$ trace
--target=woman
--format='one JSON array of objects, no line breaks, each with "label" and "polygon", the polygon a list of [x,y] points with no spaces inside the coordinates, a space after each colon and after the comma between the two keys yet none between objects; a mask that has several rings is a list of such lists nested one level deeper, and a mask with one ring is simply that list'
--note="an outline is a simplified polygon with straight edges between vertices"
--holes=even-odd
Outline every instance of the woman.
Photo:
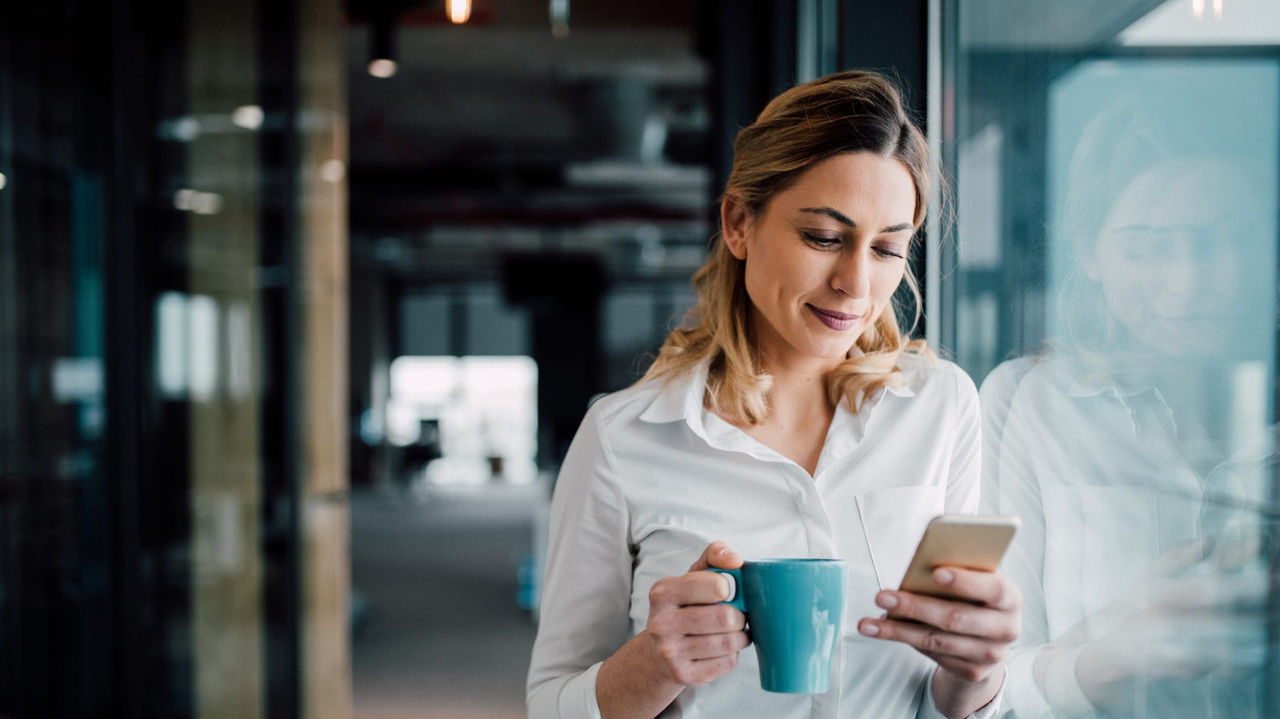
[{"label": "woman", "polygon": [[[902,283],[915,290],[905,268],[911,240],[925,217],[928,184],[926,144],[904,113],[897,90],[874,73],[844,72],[801,85],[776,98],[735,141],[735,162],[721,206],[722,232],[710,259],[694,278],[699,295],[689,326],[673,331],[647,375],[636,385],[592,405],[563,464],[553,503],[549,560],[527,692],[531,717],[634,717],[963,716],[994,713],[1006,646],[1017,634],[1020,594],[1002,575],[944,568],[937,577],[973,602],[949,601],[895,591],[928,518],[943,512],[973,512],[978,502],[979,421],[975,387],[955,365],[933,359],[921,342],[904,342],[891,299]],[[831,691],[818,696],[763,693],[740,612],[724,604],[728,583],[706,567],[735,568],[746,556],[840,557],[849,561],[845,633],[837,646]]]}]

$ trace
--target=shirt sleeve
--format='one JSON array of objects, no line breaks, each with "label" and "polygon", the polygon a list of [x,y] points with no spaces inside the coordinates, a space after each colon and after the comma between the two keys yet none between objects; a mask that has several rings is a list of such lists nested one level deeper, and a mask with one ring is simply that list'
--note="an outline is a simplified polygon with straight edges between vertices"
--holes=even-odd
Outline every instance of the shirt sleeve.
[{"label": "shirt sleeve", "polygon": [[1020,701],[1015,705],[1010,701],[1011,716],[1050,716],[1063,719],[1096,719],[1095,707],[1085,694],[1076,677],[1076,664],[1085,646],[1061,647],[1047,645],[1032,652],[1026,652],[1016,660],[1029,664],[1021,672],[1011,675],[1007,682],[1016,678],[1018,682],[1028,682],[1029,686],[1011,686],[1010,700],[1016,695]]},{"label": "shirt sleeve", "polygon": [[589,410],[566,455],[552,499],[547,564],[541,594],[538,628],[528,674],[526,697],[529,718],[597,719],[600,715],[595,692],[595,680],[601,663],[628,639],[632,557],[627,508],[617,481],[615,463],[602,428],[599,402]]}]

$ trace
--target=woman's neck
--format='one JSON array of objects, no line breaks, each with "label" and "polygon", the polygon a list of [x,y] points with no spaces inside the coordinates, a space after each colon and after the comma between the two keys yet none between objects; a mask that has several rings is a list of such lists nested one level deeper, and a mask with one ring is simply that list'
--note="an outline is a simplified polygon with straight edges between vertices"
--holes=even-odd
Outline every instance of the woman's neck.
[{"label": "woman's neck", "polygon": [[783,362],[777,357],[761,357],[764,368],[773,379],[768,395],[769,414],[761,423],[742,429],[749,435],[795,462],[813,476],[836,407],[827,392],[827,379],[835,367],[829,362],[816,361],[806,358]]},{"label": "woman's neck", "polygon": [[772,379],[769,395],[770,418],[778,417],[788,424],[795,424],[797,419],[822,415],[828,422],[836,407],[830,400],[827,388],[827,382],[831,369],[815,368],[799,371],[795,368],[781,370],[770,367],[768,371]]}]

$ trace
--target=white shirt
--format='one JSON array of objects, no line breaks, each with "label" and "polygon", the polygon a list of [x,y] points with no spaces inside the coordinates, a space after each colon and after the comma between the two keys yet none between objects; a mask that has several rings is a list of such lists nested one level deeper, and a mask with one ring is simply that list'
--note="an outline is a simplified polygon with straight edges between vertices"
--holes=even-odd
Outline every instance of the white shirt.
[{"label": "white shirt", "polygon": [[[953,364],[905,354],[900,361],[906,384],[874,393],[857,415],[838,407],[813,474],[703,408],[706,369],[663,383],[653,381],[609,395],[591,406],[566,456],[553,498],[548,561],[527,693],[529,717],[599,717],[594,684],[600,664],[647,624],[649,588],[660,578],[683,575],[711,541],[724,540],[744,557],[833,557],[849,561],[846,610],[834,660],[832,690],[819,696],[766,693],[760,688],[754,647],[742,651],[736,669],[708,685],[686,688],[661,716],[694,718],[757,717],[940,717],[927,689],[935,664],[907,645],[862,637],[855,628],[859,618],[882,616],[873,599],[878,590],[897,587],[928,519],[943,512],[974,512],[978,506],[980,431],[976,389],[968,376]],[[978,714],[994,715],[998,698]]]}]

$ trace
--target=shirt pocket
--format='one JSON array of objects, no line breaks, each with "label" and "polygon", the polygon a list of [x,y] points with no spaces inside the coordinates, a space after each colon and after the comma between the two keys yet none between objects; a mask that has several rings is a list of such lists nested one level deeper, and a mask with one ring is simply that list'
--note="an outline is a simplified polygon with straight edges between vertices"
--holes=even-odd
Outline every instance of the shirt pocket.
[{"label": "shirt pocket", "polygon": [[885,489],[857,496],[856,500],[865,536],[880,589],[896,589],[902,580],[911,557],[929,521],[945,511],[945,488],[938,486],[914,486]]}]

